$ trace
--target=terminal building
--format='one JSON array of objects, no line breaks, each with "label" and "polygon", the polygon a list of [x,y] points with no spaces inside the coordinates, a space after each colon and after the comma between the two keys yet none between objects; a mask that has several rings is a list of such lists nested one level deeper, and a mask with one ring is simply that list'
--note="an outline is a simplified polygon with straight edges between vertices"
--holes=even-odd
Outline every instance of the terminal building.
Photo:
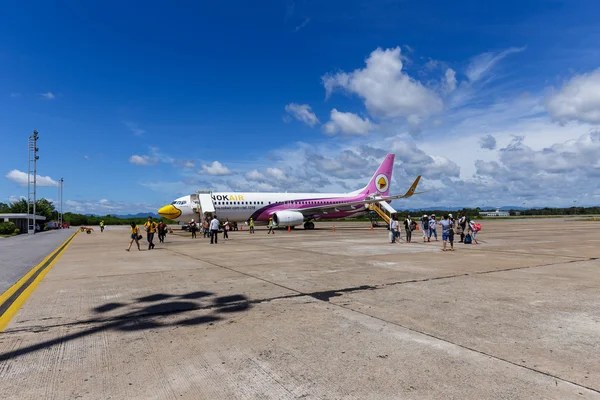
[{"label": "terminal building", "polygon": [[489,217],[507,217],[510,215],[508,211],[502,211],[498,208],[494,211],[483,211],[479,213],[480,216]]},{"label": "terminal building", "polygon": [[[20,233],[28,233],[28,218],[29,220],[33,219],[33,215],[25,213],[0,213],[0,222],[10,222],[14,223],[16,227],[20,230]],[[35,215],[36,225],[40,226],[47,218],[43,216]]]}]

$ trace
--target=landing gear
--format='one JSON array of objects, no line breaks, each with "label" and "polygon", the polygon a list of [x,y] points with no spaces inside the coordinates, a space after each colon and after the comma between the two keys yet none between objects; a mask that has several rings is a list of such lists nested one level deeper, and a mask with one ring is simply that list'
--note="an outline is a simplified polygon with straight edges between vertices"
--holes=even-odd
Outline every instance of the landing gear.
[{"label": "landing gear", "polygon": [[304,229],[311,230],[315,228],[313,227],[315,227],[313,222],[306,222],[304,225]]}]

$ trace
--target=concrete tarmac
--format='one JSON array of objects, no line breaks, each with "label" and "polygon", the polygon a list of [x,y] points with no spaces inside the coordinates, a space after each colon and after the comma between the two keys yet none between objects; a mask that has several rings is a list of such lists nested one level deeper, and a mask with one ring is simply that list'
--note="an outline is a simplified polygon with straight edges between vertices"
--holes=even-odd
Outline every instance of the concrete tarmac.
[{"label": "concrete tarmac", "polygon": [[55,249],[72,234],[76,231],[73,229],[56,230],[29,235],[25,234],[7,238],[0,238],[0,293],[2,293],[14,284],[32,268],[42,261],[45,257]]},{"label": "concrete tarmac", "polygon": [[262,227],[252,236],[246,230],[230,233],[230,240],[215,245],[177,230],[153,250],[125,252],[129,232],[119,228],[77,237],[0,336],[0,384],[4,398],[24,399],[456,399],[600,399],[600,264],[597,237],[600,222],[549,219],[483,221],[479,245],[455,244],[456,252],[441,252],[441,242],[423,243],[418,230],[412,243],[389,244],[386,229],[369,230],[364,223],[337,223],[333,233],[330,223],[318,223],[316,231],[279,231],[271,236]]}]

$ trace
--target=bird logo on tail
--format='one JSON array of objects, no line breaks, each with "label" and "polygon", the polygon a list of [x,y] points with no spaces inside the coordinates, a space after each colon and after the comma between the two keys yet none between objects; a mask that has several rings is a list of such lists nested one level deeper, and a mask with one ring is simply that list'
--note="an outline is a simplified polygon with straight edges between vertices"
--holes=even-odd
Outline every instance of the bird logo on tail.
[{"label": "bird logo on tail", "polygon": [[388,177],[384,174],[379,174],[375,179],[376,187],[377,191],[381,193],[385,193],[388,190],[389,186],[389,181]]}]

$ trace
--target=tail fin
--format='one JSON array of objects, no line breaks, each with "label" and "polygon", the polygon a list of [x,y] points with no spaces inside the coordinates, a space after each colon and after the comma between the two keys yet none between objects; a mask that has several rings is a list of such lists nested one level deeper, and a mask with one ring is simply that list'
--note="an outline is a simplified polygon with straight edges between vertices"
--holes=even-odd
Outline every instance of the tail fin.
[{"label": "tail fin", "polygon": [[392,175],[395,156],[394,154],[388,154],[385,158],[382,163],[373,176],[370,181],[368,185],[362,190],[361,189],[361,194],[378,194],[382,196],[387,196],[389,192]]}]

